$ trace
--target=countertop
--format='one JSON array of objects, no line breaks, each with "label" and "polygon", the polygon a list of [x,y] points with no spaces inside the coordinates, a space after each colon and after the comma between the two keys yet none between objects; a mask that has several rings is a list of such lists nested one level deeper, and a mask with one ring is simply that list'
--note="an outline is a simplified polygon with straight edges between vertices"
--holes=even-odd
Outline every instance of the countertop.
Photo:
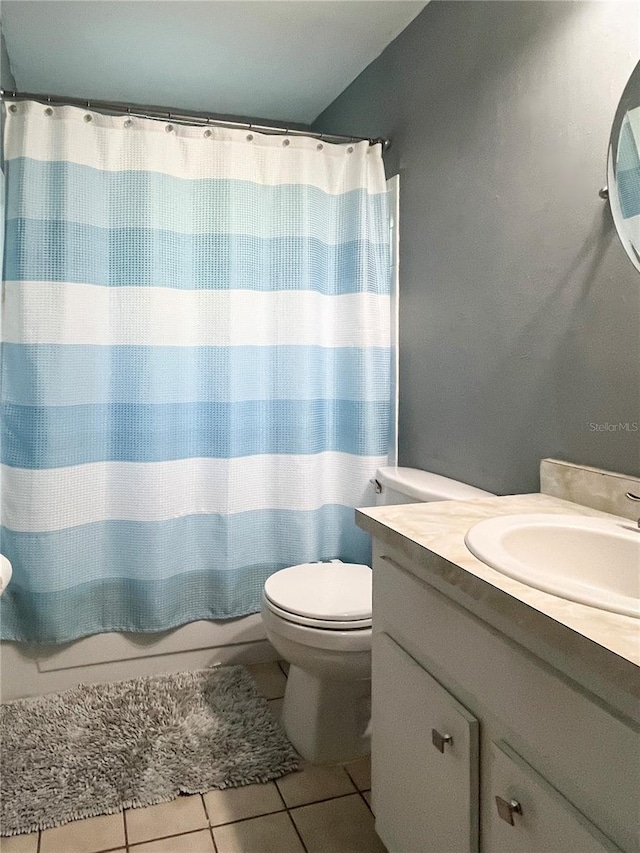
[{"label": "countertop", "polygon": [[468,529],[481,520],[501,515],[547,513],[612,518],[616,516],[544,494],[528,494],[460,501],[408,504],[357,509],[357,524],[378,541],[396,548],[405,556],[404,567],[492,625],[609,701],[612,690],[620,699],[622,712],[633,711],[636,719],[640,713],[640,620],[572,602],[538,590],[505,576],[477,559],[465,546],[464,536]]}]

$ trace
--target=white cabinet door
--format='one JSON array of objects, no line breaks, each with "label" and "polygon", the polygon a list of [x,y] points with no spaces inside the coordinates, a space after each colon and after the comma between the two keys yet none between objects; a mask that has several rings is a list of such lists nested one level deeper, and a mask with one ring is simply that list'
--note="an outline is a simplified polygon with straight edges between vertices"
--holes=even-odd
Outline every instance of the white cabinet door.
[{"label": "white cabinet door", "polygon": [[483,845],[487,853],[601,853],[620,850],[553,787],[505,743],[491,745],[490,763],[491,801],[486,807],[492,809],[492,816],[489,822],[489,837]]},{"label": "white cabinet door", "polygon": [[386,634],[375,634],[373,647],[372,770],[373,800],[377,831],[391,853],[476,853],[478,845],[478,721],[412,658]]}]

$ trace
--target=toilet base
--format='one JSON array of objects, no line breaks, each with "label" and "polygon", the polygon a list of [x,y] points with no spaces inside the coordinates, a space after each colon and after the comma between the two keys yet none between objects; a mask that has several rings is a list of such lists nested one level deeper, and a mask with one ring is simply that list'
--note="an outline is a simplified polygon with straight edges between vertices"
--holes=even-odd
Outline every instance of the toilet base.
[{"label": "toilet base", "polygon": [[353,760],[368,755],[370,751],[371,678],[349,681],[332,679],[315,675],[292,664],[288,675],[282,715],[283,726],[292,744],[304,759],[312,763],[339,763]]}]

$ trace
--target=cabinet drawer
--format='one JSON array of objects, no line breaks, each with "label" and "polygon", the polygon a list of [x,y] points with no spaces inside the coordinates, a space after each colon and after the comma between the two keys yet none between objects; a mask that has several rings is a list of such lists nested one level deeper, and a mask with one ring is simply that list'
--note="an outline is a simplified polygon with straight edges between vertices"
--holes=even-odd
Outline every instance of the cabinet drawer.
[{"label": "cabinet drawer", "polygon": [[485,848],[492,853],[606,853],[620,853],[619,849],[527,763],[504,743],[494,744],[489,755],[491,802],[486,805],[493,811],[489,826],[490,836]]},{"label": "cabinet drawer", "polygon": [[376,830],[391,853],[475,853],[478,848],[478,721],[410,656],[385,633],[375,636],[373,651],[373,705],[372,784],[376,815]]}]

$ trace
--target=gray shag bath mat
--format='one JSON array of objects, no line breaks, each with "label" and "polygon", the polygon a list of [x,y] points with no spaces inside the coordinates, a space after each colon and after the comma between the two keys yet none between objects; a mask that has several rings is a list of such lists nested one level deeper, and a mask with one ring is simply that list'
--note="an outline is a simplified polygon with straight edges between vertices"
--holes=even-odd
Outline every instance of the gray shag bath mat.
[{"label": "gray shag bath mat", "polygon": [[0,789],[2,801],[1,834],[7,836],[58,826],[79,818],[118,812],[124,808],[150,805],[175,799],[178,795],[272,780],[299,768],[298,757],[246,669],[240,665],[97,685],[86,685],[58,694],[12,701],[1,706],[0,757]]}]

